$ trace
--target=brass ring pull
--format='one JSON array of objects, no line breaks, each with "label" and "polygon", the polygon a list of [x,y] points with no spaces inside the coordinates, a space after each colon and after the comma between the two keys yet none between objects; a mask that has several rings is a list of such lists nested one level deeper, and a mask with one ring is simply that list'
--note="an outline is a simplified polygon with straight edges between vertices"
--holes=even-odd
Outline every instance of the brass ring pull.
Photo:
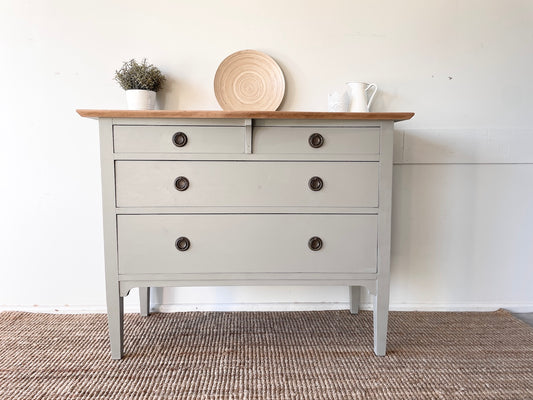
[{"label": "brass ring pull", "polygon": [[189,181],[186,177],[180,176],[178,177],[177,177],[174,183],[175,187],[178,191],[184,191],[188,189],[189,187]]},{"label": "brass ring pull", "polygon": [[322,239],[320,237],[314,236],[309,239],[308,244],[309,249],[313,251],[317,251],[321,249],[323,245]]},{"label": "brass ring pull", "polygon": [[309,188],[313,191],[320,191],[323,187],[324,184],[323,181],[320,177],[316,176],[315,176],[311,178],[310,179],[308,183]]},{"label": "brass ring pull", "polygon": [[175,245],[175,247],[180,251],[187,251],[190,247],[190,240],[186,237],[180,237],[176,240]]},{"label": "brass ring pull", "polygon": [[324,138],[321,134],[317,133],[314,133],[310,135],[308,141],[309,141],[309,145],[314,148],[320,148],[324,143]]},{"label": "brass ring pull", "polygon": [[188,139],[186,134],[183,132],[177,132],[173,135],[172,140],[173,144],[177,147],[184,147],[187,143]]}]

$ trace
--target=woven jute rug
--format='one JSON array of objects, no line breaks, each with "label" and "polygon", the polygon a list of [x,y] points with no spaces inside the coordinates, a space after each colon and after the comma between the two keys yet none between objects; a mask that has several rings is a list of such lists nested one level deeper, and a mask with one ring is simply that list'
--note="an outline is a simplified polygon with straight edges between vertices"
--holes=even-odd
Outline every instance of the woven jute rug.
[{"label": "woven jute rug", "polygon": [[442,313],[390,312],[388,351],[387,357],[375,357],[372,351],[372,314],[368,311],[353,316],[347,311],[320,311],[316,312],[238,312],[154,314],[147,318],[128,314],[125,318],[125,358],[119,361],[110,359],[106,315],[58,315],[11,312],[0,313],[0,399],[107,399],[289,399],[533,399],[533,329],[504,311],[488,313]]}]

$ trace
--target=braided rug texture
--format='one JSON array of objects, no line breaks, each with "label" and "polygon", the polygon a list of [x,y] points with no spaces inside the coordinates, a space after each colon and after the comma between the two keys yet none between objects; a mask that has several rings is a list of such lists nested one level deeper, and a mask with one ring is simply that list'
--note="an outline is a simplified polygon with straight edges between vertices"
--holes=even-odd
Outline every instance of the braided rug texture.
[{"label": "braided rug texture", "polygon": [[106,316],[101,314],[83,315],[38,314],[17,312],[0,312],[0,400],[51,399],[191,399],[284,399],[288,400],[351,399],[533,399],[533,328],[504,311],[488,313],[450,313],[390,312],[388,351],[387,357],[375,357],[372,351],[372,313],[363,311],[357,316],[345,311],[319,311],[314,312],[198,312],[152,315],[147,318],[132,314],[125,315],[125,357],[119,361],[110,359]]}]

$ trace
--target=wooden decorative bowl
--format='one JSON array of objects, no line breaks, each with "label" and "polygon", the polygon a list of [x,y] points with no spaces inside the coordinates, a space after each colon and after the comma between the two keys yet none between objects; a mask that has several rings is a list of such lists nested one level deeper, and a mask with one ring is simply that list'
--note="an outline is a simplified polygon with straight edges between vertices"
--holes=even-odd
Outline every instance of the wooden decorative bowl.
[{"label": "wooden decorative bowl", "polygon": [[283,99],[285,90],[285,80],[281,68],[269,55],[253,50],[243,50],[232,54],[222,61],[215,74],[214,85],[215,95],[219,104],[223,110],[234,111],[276,111]]}]

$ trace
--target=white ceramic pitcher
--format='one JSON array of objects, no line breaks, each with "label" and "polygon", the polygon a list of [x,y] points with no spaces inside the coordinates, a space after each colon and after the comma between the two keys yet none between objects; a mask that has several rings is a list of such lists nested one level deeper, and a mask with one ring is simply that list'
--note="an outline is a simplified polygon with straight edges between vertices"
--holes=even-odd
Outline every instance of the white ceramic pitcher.
[{"label": "white ceramic pitcher", "polygon": [[[375,83],[353,82],[347,82],[351,99],[351,102],[349,110],[351,112],[368,112],[371,105],[373,99],[377,91],[377,86]],[[368,99],[367,92],[370,88],[375,88],[372,94]]]}]

